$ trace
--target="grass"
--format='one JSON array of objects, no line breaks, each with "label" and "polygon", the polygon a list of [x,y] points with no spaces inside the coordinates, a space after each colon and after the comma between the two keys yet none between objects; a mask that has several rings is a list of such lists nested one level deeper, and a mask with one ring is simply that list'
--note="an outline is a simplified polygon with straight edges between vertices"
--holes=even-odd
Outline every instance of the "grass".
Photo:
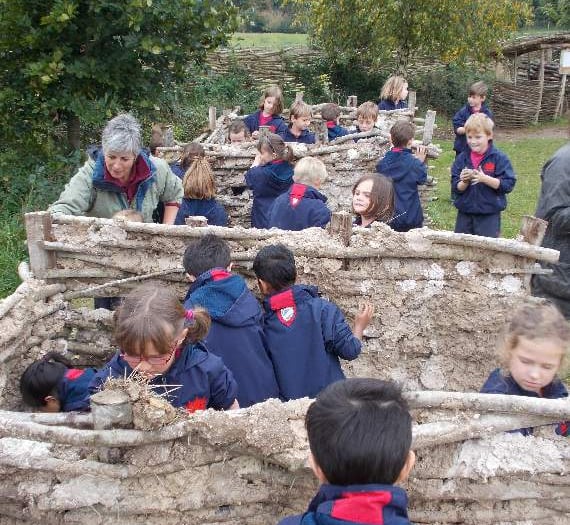
[{"label": "grass", "polygon": [[[519,232],[522,216],[526,214],[534,214],[540,189],[540,173],[543,165],[557,149],[568,141],[562,138],[522,138],[522,139],[499,141],[495,145],[507,154],[513,165],[517,178],[517,182],[514,190],[508,197],[508,204],[506,209],[502,214],[502,236],[508,238],[514,238]],[[435,167],[429,173],[439,180],[435,190],[436,200],[429,203],[428,212],[433,221],[433,229],[453,230],[456,216],[456,209],[450,201],[450,168],[455,157],[452,147],[453,141],[438,141],[444,152],[439,159],[429,163]]]},{"label": "grass", "polygon": [[307,46],[309,37],[305,34],[289,33],[234,33],[231,42],[234,47],[256,47],[276,49],[280,49],[292,46]]}]

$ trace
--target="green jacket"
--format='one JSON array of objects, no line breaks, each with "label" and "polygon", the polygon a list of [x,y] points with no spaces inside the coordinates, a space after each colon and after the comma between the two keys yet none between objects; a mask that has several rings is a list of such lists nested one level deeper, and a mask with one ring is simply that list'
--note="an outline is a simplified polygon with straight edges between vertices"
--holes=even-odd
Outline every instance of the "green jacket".
[{"label": "green jacket", "polygon": [[[102,151],[98,150],[92,153],[86,162],[70,180],[66,185],[58,200],[49,207],[49,211],[54,214],[80,215],[103,218],[112,218],[114,214],[129,207],[126,197],[118,187],[104,180],[104,167]],[[152,215],[159,202],[180,202],[183,196],[183,190],[180,179],[173,174],[165,160],[149,156],[144,152],[140,152],[150,169],[150,176],[139,184],[137,192],[131,203],[130,207],[142,213],[145,222],[152,222]]]}]

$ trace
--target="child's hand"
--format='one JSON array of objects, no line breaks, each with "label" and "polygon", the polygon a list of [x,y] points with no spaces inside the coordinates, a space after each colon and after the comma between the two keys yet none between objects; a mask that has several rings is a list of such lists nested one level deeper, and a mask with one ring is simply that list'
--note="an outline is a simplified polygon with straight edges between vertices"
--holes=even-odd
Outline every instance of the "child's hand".
[{"label": "child's hand", "polygon": [[415,156],[422,162],[424,162],[426,158],[427,153],[427,149],[425,145],[418,145],[416,149],[416,151]]},{"label": "child's hand", "polygon": [[252,132],[251,137],[253,139],[257,139],[259,136],[259,130],[256,130]]},{"label": "child's hand", "polygon": [[355,317],[354,326],[354,334],[358,339],[362,339],[364,329],[369,325],[371,320],[374,313],[374,308],[373,304],[369,303],[365,303],[360,305],[359,310]]},{"label": "child's hand", "polygon": [[256,154],[254,161],[251,167],[255,167],[260,165],[261,163],[261,152],[258,151]]}]

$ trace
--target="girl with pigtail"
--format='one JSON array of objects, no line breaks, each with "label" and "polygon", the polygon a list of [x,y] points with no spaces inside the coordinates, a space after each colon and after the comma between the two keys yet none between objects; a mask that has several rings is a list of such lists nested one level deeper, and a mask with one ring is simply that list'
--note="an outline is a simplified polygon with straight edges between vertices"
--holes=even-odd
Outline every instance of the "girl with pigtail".
[{"label": "girl with pigtail", "polygon": [[199,308],[185,310],[174,293],[168,287],[148,284],[135,289],[125,297],[121,306],[115,313],[115,342],[120,349],[111,360],[95,377],[89,387],[91,394],[96,393],[109,377],[127,377],[135,371],[146,377],[152,390],[166,399],[175,407],[185,408],[189,412],[211,408],[222,410],[239,408],[236,398],[237,392],[237,383],[220,358],[209,353],[201,341],[209,331],[211,320],[206,310]]}]

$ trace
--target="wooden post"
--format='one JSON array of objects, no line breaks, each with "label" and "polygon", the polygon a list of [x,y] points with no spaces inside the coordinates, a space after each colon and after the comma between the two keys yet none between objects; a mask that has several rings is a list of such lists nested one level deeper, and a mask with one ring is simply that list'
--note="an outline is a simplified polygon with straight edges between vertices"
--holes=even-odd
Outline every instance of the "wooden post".
[{"label": "wooden post", "polygon": [[96,430],[102,430],[119,427],[125,428],[132,425],[133,419],[132,407],[127,393],[117,390],[104,390],[91,396],[90,402],[94,428]]},{"label": "wooden post", "polygon": [[353,95],[352,95],[347,98],[347,103],[345,104],[349,107],[351,107],[356,108],[358,105],[357,100],[357,96]]},{"label": "wooden post", "polygon": [[413,91],[409,91],[408,98],[408,106],[409,108],[413,113],[415,116],[416,106],[416,91],[411,90]]},{"label": "wooden post", "polygon": [[541,55],[540,67],[539,76],[539,93],[537,103],[537,107],[535,116],[534,120],[535,124],[538,124],[541,107],[543,95],[544,85],[545,61],[545,56],[546,50],[542,48]]},{"label": "wooden post", "polygon": [[523,215],[519,236],[517,236],[517,240],[523,241],[536,246],[540,246],[544,237],[548,225],[547,221],[533,216]]},{"label": "wooden post", "polygon": [[321,121],[316,122],[316,144],[328,144],[329,140],[328,133],[328,129],[325,121],[321,120]]},{"label": "wooden post", "polygon": [[559,97],[554,116],[555,119],[562,115],[564,103],[567,74],[563,73],[561,79],[561,83]]},{"label": "wooden post", "polygon": [[351,214],[345,211],[340,211],[332,214],[328,229],[328,234],[332,237],[339,239],[344,246],[349,246],[352,233],[352,218]]},{"label": "wooden post", "polygon": [[214,131],[216,127],[216,107],[214,106],[210,106],[209,109],[209,127],[210,131]]},{"label": "wooden post", "polygon": [[270,133],[270,127],[268,126],[259,126],[259,132],[258,139],[260,140],[265,137]]},{"label": "wooden post", "polygon": [[295,101],[295,102],[299,102],[303,101],[304,92],[300,91],[298,92],[296,92]]},{"label": "wooden post", "polygon": [[515,52],[514,61],[514,86],[518,85],[517,84],[518,70],[518,56],[517,52]]},{"label": "wooden post", "polygon": [[166,147],[170,147],[174,146],[173,126],[169,125],[168,125],[163,127],[163,145]]},{"label": "wooden post", "polygon": [[207,218],[204,216],[189,216],[185,219],[185,223],[187,226],[198,227],[203,227],[207,226]]},{"label": "wooden post", "polygon": [[433,133],[435,125],[436,111],[428,110],[426,114],[425,120],[424,127],[422,142],[425,146],[431,143],[433,138]]},{"label": "wooden post", "polygon": [[36,212],[25,214],[25,224],[28,250],[30,258],[30,268],[35,277],[40,279],[44,278],[47,270],[55,268],[56,264],[56,252],[44,250],[43,241],[53,241],[51,230],[51,216],[49,212]]}]

